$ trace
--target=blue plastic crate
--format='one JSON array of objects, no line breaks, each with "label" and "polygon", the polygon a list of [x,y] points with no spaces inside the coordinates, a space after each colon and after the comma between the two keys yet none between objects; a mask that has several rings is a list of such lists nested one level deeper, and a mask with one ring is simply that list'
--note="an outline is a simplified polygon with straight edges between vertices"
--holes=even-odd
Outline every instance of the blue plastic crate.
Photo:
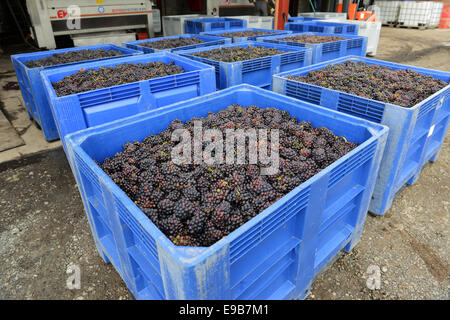
[{"label": "blue plastic crate", "polygon": [[242,19],[226,18],[222,18],[216,17],[218,18],[206,18],[186,19],[184,23],[185,23],[185,32],[188,34],[199,34],[202,32],[207,32],[221,30],[227,30],[238,29],[247,27],[247,21]]},{"label": "blue plastic crate", "polygon": [[358,35],[359,25],[343,23],[334,22],[316,21],[307,21],[305,22],[289,22],[285,24],[285,30],[290,30],[296,33],[301,32],[315,32],[333,34],[343,34]]},{"label": "blue plastic crate", "polygon": [[286,30],[260,29],[262,28],[243,28],[241,29],[236,29],[231,31],[227,30],[223,30],[210,32],[204,32],[201,34],[212,36],[217,36],[226,37],[233,40],[232,41],[233,43],[247,41],[255,41],[260,38],[265,37],[269,36],[267,35],[251,36],[247,37],[229,36],[222,36],[221,34],[229,32],[235,32],[254,31],[273,32],[272,36],[273,35],[277,35],[288,34],[292,33],[292,31]]},{"label": "blue plastic crate", "polygon": [[[213,46],[205,48],[198,48],[190,50],[177,51],[177,53],[195,60],[214,66],[216,73],[216,85],[217,89],[222,89],[242,83],[246,83],[269,89],[271,88],[271,78],[273,74],[297,68],[311,64],[312,53],[311,49],[284,45],[252,41],[248,41],[219,46]],[[236,46],[245,47],[249,45],[256,46],[261,46],[269,48],[276,48],[280,50],[291,51],[283,54],[230,63],[224,62],[193,56],[192,53],[211,50],[223,47],[234,47]]]},{"label": "blue plastic crate", "polygon": [[59,138],[59,136],[53,116],[50,108],[50,104],[46,97],[43,83],[40,75],[41,71],[53,69],[65,66],[89,62],[100,61],[119,58],[117,57],[109,57],[101,59],[89,60],[44,67],[28,68],[24,63],[31,60],[37,60],[51,56],[56,53],[61,53],[89,49],[93,50],[97,49],[114,50],[124,53],[122,57],[142,54],[142,52],[126,48],[111,44],[103,44],[90,46],[37,52],[12,55],[11,58],[17,77],[28,115],[40,125],[46,140],[51,141]]},{"label": "blue plastic crate", "polygon": [[[55,121],[64,147],[67,147],[63,137],[70,133],[146,111],[156,109],[180,101],[192,98],[215,91],[215,76],[213,67],[167,52],[161,52],[152,54],[129,57],[59,68],[54,70],[43,71],[42,76],[44,84],[44,90],[50,102]],[[59,97],[56,94],[51,83],[78,72],[81,68],[90,69],[97,69],[101,67],[110,67],[125,63],[146,63],[155,61],[167,63],[173,62],[183,68],[186,72],[178,74],[136,82]]]},{"label": "blue plastic crate", "polygon": [[[290,36],[295,36],[296,34],[286,35],[268,36],[257,39],[259,41],[283,44],[291,46],[307,47],[312,49],[312,64],[335,59],[340,57],[352,55],[366,57],[367,45],[368,40],[366,36],[343,35],[339,36],[347,39],[344,40],[315,44],[301,43],[290,41],[284,41],[283,39]],[[336,36],[336,34],[317,33],[307,32],[301,34],[324,36]]]},{"label": "blue plastic crate", "polygon": [[[129,42],[125,42],[124,45],[128,48],[141,51],[144,53],[151,53],[163,51],[172,52],[180,50],[185,50],[202,47],[205,47],[213,45],[218,45],[231,43],[231,39],[223,37],[199,35],[184,34],[180,35],[169,36],[157,38],[147,39]],[[155,49],[147,47],[142,45],[142,43],[153,42],[165,39],[178,38],[180,37],[187,38],[197,38],[204,41],[204,43],[189,45],[175,48],[165,49]]]},{"label": "blue plastic crate", "polygon": [[[71,134],[67,137],[68,153],[80,191],[98,252],[106,262],[111,262],[135,297],[141,299],[288,299],[307,297],[313,278],[343,250],[349,251],[358,243],[363,229],[368,206],[387,137],[388,128],[374,123],[322,108],[249,85],[240,85],[187,101],[168,106],[160,113],[149,112]],[[315,127],[326,126],[338,135],[359,143],[358,147],[307,181],[303,183],[242,226],[210,247],[187,247],[175,246],[113,181],[108,177],[94,161],[100,162],[122,150],[123,144],[129,141],[141,141],[150,134],[156,134],[164,130],[175,118],[185,121],[195,117],[204,117],[210,112],[217,112],[232,104],[255,105],[263,108],[272,107],[285,110],[300,120],[310,121]]]},{"label": "blue plastic crate", "polygon": [[317,20],[321,20],[323,18],[313,17],[308,17],[298,16],[296,17],[288,17],[288,22],[304,22]]},{"label": "blue plastic crate", "polygon": [[424,165],[429,161],[435,161],[442,146],[448,126],[450,115],[450,84],[420,103],[411,108],[407,108],[387,103],[377,101],[309,84],[285,79],[287,75],[302,76],[313,70],[319,70],[330,64],[336,64],[348,61],[360,61],[370,64],[380,65],[395,69],[409,69],[450,82],[450,73],[421,68],[378,60],[360,57],[344,57],[323,63],[275,75],[273,81],[273,91],[280,93],[345,113],[388,126],[390,131],[376,186],[369,209],[374,214],[383,215],[391,206],[396,193],[407,184],[412,184],[417,180]]}]

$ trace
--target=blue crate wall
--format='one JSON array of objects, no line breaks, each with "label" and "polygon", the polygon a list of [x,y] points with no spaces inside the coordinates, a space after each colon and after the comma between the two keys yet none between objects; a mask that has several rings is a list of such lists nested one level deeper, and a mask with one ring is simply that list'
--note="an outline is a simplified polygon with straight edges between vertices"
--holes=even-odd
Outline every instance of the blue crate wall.
[{"label": "blue crate wall", "polygon": [[305,22],[317,20],[323,20],[323,18],[311,17],[306,17],[298,16],[296,17],[288,17],[288,22]]},{"label": "blue crate wall", "polygon": [[273,81],[273,91],[280,93],[345,113],[388,126],[390,130],[385,152],[369,210],[374,214],[383,215],[391,206],[397,192],[405,185],[412,184],[417,180],[424,165],[429,161],[435,161],[443,144],[450,117],[450,85],[411,108],[406,108],[361,97],[317,86],[286,79],[287,75],[300,76],[304,75],[313,70],[319,70],[330,64],[336,64],[348,61],[360,61],[369,64],[381,65],[394,69],[409,69],[450,82],[450,73],[421,68],[378,60],[360,57],[344,57],[338,59],[275,75]]},{"label": "blue crate wall", "polygon": [[88,60],[45,67],[29,68],[23,63],[33,60],[37,60],[51,56],[54,54],[88,49],[93,50],[100,49],[121,51],[123,53],[122,57],[142,54],[142,52],[126,48],[111,44],[97,45],[37,52],[12,55],[11,58],[18,80],[21,91],[29,117],[35,120],[41,128],[45,138],[48,141],[57,140],[59,136],[55,122],[50,108],[50,104],[46,97],[43,83],[40,75],[41,71],[55,69],[63,66],[74,65],[82,63],[100,61],[112,59],[116,59],[118,57],[108,57],[101,59]]},{"label": "blue crate wall", "polygon": [[[150,112],[77,132],[67,137],[69,161],[74,170],[93,235],[100,254],[106,261],[112,263],[136,299],[290,299],[306,297],[314,277],[343,250],[349,251],[358,243],[363,229],[367,210],[387,136],[388,131],[386,127],[340,113],[334,112],[303,102],[249,85],[240,85],[187,101],[168,106],[160,113]],[[338,135],[359,143],[358,147],[296,188],[242,226],[210,247],[176,247],[101,169],[93,160],[100,162],[122,150],[122,145],[128,141],[140,141],[150,134],[156,134],[166,128],[173,119],[188,120],[194,117],[204,117],[210,112],[217,112],[232,104],[257,105],[262,108],[273,107],[283,109],[299,119],[309,121],[316,127],[325,126]]]},{"label": "blue crate wall", "polygon": [[221,34],[229,32],[235,32],[254,31],[273,32],[273,35],[277,35],[288,34],[292,33],[292,31],[286,30],[273,30],[269,29],[253,28],[243,28],[241,29],[237,29],[230,31],[225,30],[209,32],[204,32],[200,34],[202,34],[212,36],[217,36],[226,37],[232,39],[232,43],[247,41],[255,41],[260,38],[265,37],[269,36],[267,35],[261,35],[244,37],[234,36],[222,36]]},{"label": "blue crate wall", "polygon": [[[312,49],[312,64],[335,59],[341,57],[350,55],[361,56],[366,56],[367,46],[367,37],[363,36],[341,35],[340,37],[346,38],[345,40],[335,41],[325,43],[311,44],[284,40],[284,38],[291,36],[295,36],[295,33],[290,35],[285,35],[269,36],[257,39],[259,41],[273,43],[277,43],[292,46],[296,46],[310,48]],[[317,33],[305,32],[306,35],[331,36],[336,36],[336,34]]]},{"label": "blue crate wall", "polygon": [[185,23],[185,32],[188,34],[199,34],[202,32],[207,32],[221,30],[227,30],[238,29],[247,27],[247,21],[242,19],[226,18],[199,18],[195,19],[186,19],[184,23]]},{"label": "blue crate wall", "polygon": [[[231,39],[223,37],[200,35],[182,34],[184,35],[178,35],[156,38],[140,40],[136,41],[126,42],[124,44],[125,47],[141,51],[146,54],[151,53],[158,52],[162,51],[173,52],[180,50],[185,50],[202,47],[205,47],[213,45],[218,45],[231,43]],[[143,43],[159,41],[165,39],[176,39],[180,37],[185,38],[197,38],[204,41],[203,43],[188,45],[174,48],[166,49],[156,49],[147,47],[142,45]]]},{"label": "blue crate wall", "polygon": [[[46,94],[50,102],[55,121],[64,147],[66,148],[64,137],[68,134],[76,131],[133,115],[142,112],[156,109],[180,101],[192,98],[215,91],[215,77],[214,70],[211,66],[167,52],[161,52],[145,55],[116,59],[112,61],[105,61],[60,68],[42,72],[42,76]],[[81,68],[90,69],[97,69],[103,67],[111,67],[125,63],[147,63],[156,61],[167,63],[173,62],[184,69],[184,73],[130,83],[59,97],[56,94],[51,83],[78,72]]]},{"label": "blue crate wall", "polygon": [[359,27],[358,25],[342,23],[334,22],[312,21],[305,22],[290,22],[286,23],[284,29],[293,31],[294,33],[313,32],[325,33],[338,34],[343,34],[358,35]]},{"label": "blue crate wall", "polygon": [[[177,53],[192,59],[198,61],[214,66],[216,74],[216,89],[222,89],[242,83],[246,83],[269,89],[271,88],[271,76],[275,73],[300,67],[301,66],[311,65],[312,53],[310,49],[291,46],[251,41],[241,42],[220,46],[213,46],[205,48],[198,48],[190,50],[177,51]],[[249,46],[260,46],[268,48],[275,48],[289,52],[277,55],[242,61],[229,63],[193,56],[192,53],[211,50],[224,47],[235,47],[237,46],[244,47]]]}]

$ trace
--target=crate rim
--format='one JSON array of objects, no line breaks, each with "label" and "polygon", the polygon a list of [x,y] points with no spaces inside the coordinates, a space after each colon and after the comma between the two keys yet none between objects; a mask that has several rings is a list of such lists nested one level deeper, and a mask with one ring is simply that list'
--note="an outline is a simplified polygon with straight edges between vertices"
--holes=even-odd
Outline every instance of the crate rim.
[{"label": "crate rim", "polygon": [[[187,18],[186,20],[197,22],[205,22],[205,21],[201,21],[207,19],[211,20],[220,19],[220,21],[229,21],[244,20],[242,19],[241,19],[230,17],[209,16],[208,16],[204,16],[206,17],[197,17]],[[207,23],[211,23],[215,21],[206,21],[206,24]]]},{"label": "crate rim", "polygon": [[[284,45],[290,45],[290,43],[296,43],[303,44],[309,46],[317,46],[332,43],[351,40],[352,39],[369,38],[366,36],[362,36],[351,34],[334,34],[328,33],[308,32],[298,32],[300,33],[296,33],[277,35],[267,36],[259,38],[258,41],[267,42],[264,40],[277,40],[288,43]],[[302,35],[333,36],[337,37],[348,38],[343,40],[338,40],[321,43],[304,43],[292,41],[286,41],[280,40],[287,37],[297,36],[295,35]],[[332,60],[327,60],[330,61]]]},{"label": "crate rim", "polygon": [[50,76],[68,71],[75,71],[74,74],[81,68],[85,67],[89,67],[90,63],[82,64],[78,64],[75,66],[62,67],[54,70],[43,70],[41,73],[44,83],[50,89],[49,93],[52,101],[54,99],[58,99],[75,96],[81,94],[97,92],[103,90],[118,87],[122,87],[136,83],[143,83],[149,81],[163,79],[183,74],[191,74],[206,69],[215,69],[212,66],[169,52],[163,51],[147,54],[136,55],[136,57],[126,57],[113,59],[107,63],[111,62],[112,65],[106,65],[100,67],[108,67],[117,65],[121,63],[139,63],[139,61],[135,61],[133,60],[148,59],[152,59],[150,62],[155,60],[151,58],[168,57],[174,61],[180,60],[185,63],[192,65],[199,68],[198,70],[190,71],[182,73],[132,82],[128,83],[101,88],[62,96],[57,96],[55,91],[49,79]]},{"label": "crate rim", "polygon": [[[229,64],[242,63],[248,61],[252,61],[269,57],[280,56],[291,53],[297,51],[307,51],[312,49],[307,48],[291,46],[283,44],[271,43],[267,42],[255,41],[248,40],[250,41],[245,41],[237,42],[229,44],[216,45],[212,46],[177,51],[177,54],[182,55],[192,56],[195,60],[199,59],[203,59],[212,62],[222,64]],[[194,53],[202,51],[208,51],[225,47],[244,46],[246,45],[252,45],[269,47],[273,47],[283,49],[287,49],[291,51],[289,51],[274,55],[272,55],[256,58],[243,60],[232,62],[227,62],[200,57],[194,56],[190,53]]]},{"label": "crate rim", "polygon": [[367,140],[360,144],[354,149],[328,166],[306,181],[299,185],[279,199],[274,203],[241,226],[209,247],[191,247],[177,246],[170,241],[129,197],[112,180],[94,161],[82,148],[81,144],[88,138],[95,135],[139,122],[146,121],[152,118],[162,116],[170,112],[186,108],[190,104],[194,104],[198,101],[211,100],[217,97],[240,91],[254,92],[256,90],[258,94],[267,95],[280,101],[298,104],[298,100],[247,84],[239,84],[216,92],[163,107],[157,114],[153,110],[143,113],[85,129],[67,135],[66,140],[71,158],[76,153],[85,160],[88,167],[96,173],[100,181],[106,185],[112,193],[117,195],[120,201],[130,212],[141,226],[150,234],[155,230],[154,239],[165,245],[173,258],[186,267],[192,267],[203,261],[213,252],[222,251],[225,245],[229,244],[265,218],[277,208],[285,203],[298,192],[307,188],[324,175],[328,174],[335,168],[343,163],[349,158],[381,137],[390,130],[387,126],[379,124],[331,110],[307,102],[303,104],[312,111],[329,115],[333,114],[336,119],[348,120],[357,125],[365,126],[371,135]]},{"label": "crate rim", "polygon": [[[110,43],[104,44],[98,44],[86,46],[78,47],[65,48],[52,50],[47,50],[11,55],[11,60],[14,60],[28,70],[36,70],[40,69],[44,70],[47,69],[67,67],[72,66],[76,64],[82,64],[91,62],[95,59],[95,62],[114,58],[115,59],[119,59],[124,58],[133,54],[143,54],[141,51],[125,47]],[[25,61],[21,61],[22,58],[26,58],[41,55],[47,53],[49,57],[54,54],[75,51],[88,50],[103,49],[104,46],[112,47],[111,50],[117,49],[122,51],[129,51],[122,56],[108,57],[98,58],[59,64],[55,65],[38,67],[31,68],[26,66],[24,62],[32,60],[33,59],[29,59]]]},{"label": "crate rim", "polygon": [[315,88],[328,90],[333,92],[346,94],[352,97],[360,98],[380,104],[388,105],[395,108],[400,108],[406,110],[415,110],[421,107],[425,103],[446,91],[450,89],[450,82],[446,86],[410,108],[405,107],[364,97],[342,91],[327,88],[299,81],[288,79],[285,77],[288,75],[295,75],[303,72],[303,69],[310,68],[308,72],[322,69],[322,68],[332,64],[336,64],[348,61],[371,62],[377,62],[375,63],[371,63],[389,68],[388,64],[410,69],[419,73],[422,71],[427,72],[439,73],[448,76],[450,80],[450,72],[447,72],[433,69],[429,69],[398,63],[363,57],[355,56],[346,56],[308,66],[275,74],[272,76],[281,79],[287,82],[301,83]]},{"label": "crate rim", "polygon": [[[143,43],[150,42],[155,42],[166,39],[177,38],[181,37],[184,38],[202,38],[206,40],[217,41],[224,39],[227,39],[227,37],[209,36],[205,34],[182,34],[178,35],[164,36],[162,37],[145,39],[132,41],[125,42],[122,44],[126,45],[129,44],[138,46],[140,47],[149,48],[149,47],[144,46],[140,45]],[[169,48],[165,49],[156,49],[161,51],[182,48],[188,46],[192,46],[190,45],[185,45],[187,46]],[[155,50],[155,48],[151,48],[149,49],[154,49]]]},{"label": "crate rim", "polygon": [[[267,29],[259,28],[240,28],[238,29],[228,29],[212,31],[206,31],[199,33],[202,35],[217,35],[217,36],[223,33],[234,33],[246,31],[262,31],[266,32],[283,33],[283,34],[288,33],[292,33],[292,31],[288,30]],[[266,36],[264,35],[256,35],[252,36],[248,36],[251,37],[257,37]],[[221,37],[232,38],[236,36],[234,36],[223,36]]]}]

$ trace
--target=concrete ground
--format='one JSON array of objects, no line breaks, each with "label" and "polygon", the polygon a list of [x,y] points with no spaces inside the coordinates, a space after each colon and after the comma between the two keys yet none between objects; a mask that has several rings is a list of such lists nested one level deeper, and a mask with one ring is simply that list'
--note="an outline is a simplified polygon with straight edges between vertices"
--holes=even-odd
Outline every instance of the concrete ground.
[{"label": "concrete ground", "polygon": [[[19,100],[20,91],[5,91],[1,89],[4,81],[15,81],[8,55],[0,56],[0,99],[3,103],[2,111],[24,143],[19,147],[0,152],[0,299],[132,299],[125,285],[112,266],[105,264],[96,251],[75,181],[59,142],[47,143],[37,128],[29,120]],[[418,181],[412,186],[408,186],[398,194],[391,209],[382,218],[368,215],[361,241],[351,253],[344,254],[314,281],[309,299],[448,299],[450,260],[449,250],[450,174],[450,137],[446,138],[438,161],[425,167]],[[383,27],[376,58],[446,71],[450,71],[450,48],[445,41],[450,41],[450,30],[424,30],[389,28]],[[81,288],[71,290],[65,285],[69,275],[65,272],[70,264],[79,265],[81,273]],[[367,282],[373,275],[370,268],[381,271],[380,288],[375,290],[368,289]]]}]

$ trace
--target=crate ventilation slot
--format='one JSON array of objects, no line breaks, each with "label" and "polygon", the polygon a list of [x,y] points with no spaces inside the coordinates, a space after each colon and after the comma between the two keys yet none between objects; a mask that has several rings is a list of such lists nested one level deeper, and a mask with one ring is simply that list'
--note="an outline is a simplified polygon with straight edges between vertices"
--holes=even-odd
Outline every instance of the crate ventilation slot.
[{"label": "crate ventilation slot", "polygon": [[340,51],[341,43],[341,42],[337,41],[339,42],[332,42],[324,44],[322,50],[323,53],[332,52]]},{"label": "crate ventilation slot", "polygon": [[[134,218],[130,216],[130,215],[117,198],[114,195],[114,202],[117,207],[120,219],[122,219],[125,225],[130,228],[135,236],[139,238],[139,239],[143,245],[152,256],[153,260],[154,258],[157,263],[159,261],[155,242],[153,238],[147,233],[143,234],[143,227],[138,225],[138,224]],[[159,274],[159,267],[158,272]]]},{"label": "crate ventilation slot", "polygon": [[281,57],[281,65],[285,65],[287,64],[299,62],[304,61],[305,52],[301,51],[299,52],[283,54]]},{"label": "crate ventilation slot", "polygon": [[84,161],[78,154],[79,153],[74,153],[74,154],[76,158],[76,163],[80,172],[88,179],[89,179],[89,183],[93,184],[99,190],[101,190],[100,184],[96,176],[94,175],[89,167]]},{"label": "crate ventilation slot", "polygon": [[337,106],[337,110],[345,113],[361,117],[368,120],[380,123],[382,119],[385,105],[381,103],[371,102],[366,99],[355,97],[348,95],[344,94],[340,94]]},{"label": "crate ventilation slot", "polygon": [[312,87],[301,83],[287,80],[289,81],[285,81],[286,85],[286,95],[300,99],[309,102],[316,104],[320,104],[321,96],[321,89]]},{"label": "crate ventilation slot", "polygon": [[349,40],[347,43],[347,49],[358,48],[360,48],[362,45],[362,41],[364,40],[360,39],[352,39],[354,40]]},{"label": "crate ventilation slot", "polygon": [[332,187],[344,177],[365,163],[373,158],[376,148],[376,142],[374,142],[362,151],[348,159],[344,163],[338,167],[332,170],[328,186],[330,188]]},{"label": "crate ventilation slot", "polygon": [[420,107],[418,115],[418,119],[422,118],[425,115],[433,109],[437,108],[436,107],[439,103],[441,96],[442,95],[438,95],[425,103]]},{"label": "crate ventilation slot", "polygon": [[140,96],[139,82],[132,84],[124,85],[117,87],[108,89],[103,89],[93,92],[83,93],[79,94],[79,99],[81,107],[89,107],[110,102],[122,100]]},{"label": "crate ventilation slot", "polygon": [[255,60],[248,61],[244,61],[242,64],[242,72],[244,73],[254,71],[259,69],[263,69],[270,68],[271,66],[271,57],[264,57],[266,58],[253,59]]},{"label": "crate ventilation slot", "polygon": [[167,79],[156,80],[150,81],[150,91],[153,93],[161,91],[169,90],[174,88],[186,86],[194,84],[198,84],[200,82],[199,77],[199,73],[190,73],[192,74],[187,73],[180,75],[176,75]]},{"label": "crate ventilation slot", "polygon": [[232,264],[256,246],[274,231],[307,206],[309,199],[310,187],[303,190],[278,209],[276,214],[267,217],[238,238],[233,241],[230,245],[230,262]]}]

